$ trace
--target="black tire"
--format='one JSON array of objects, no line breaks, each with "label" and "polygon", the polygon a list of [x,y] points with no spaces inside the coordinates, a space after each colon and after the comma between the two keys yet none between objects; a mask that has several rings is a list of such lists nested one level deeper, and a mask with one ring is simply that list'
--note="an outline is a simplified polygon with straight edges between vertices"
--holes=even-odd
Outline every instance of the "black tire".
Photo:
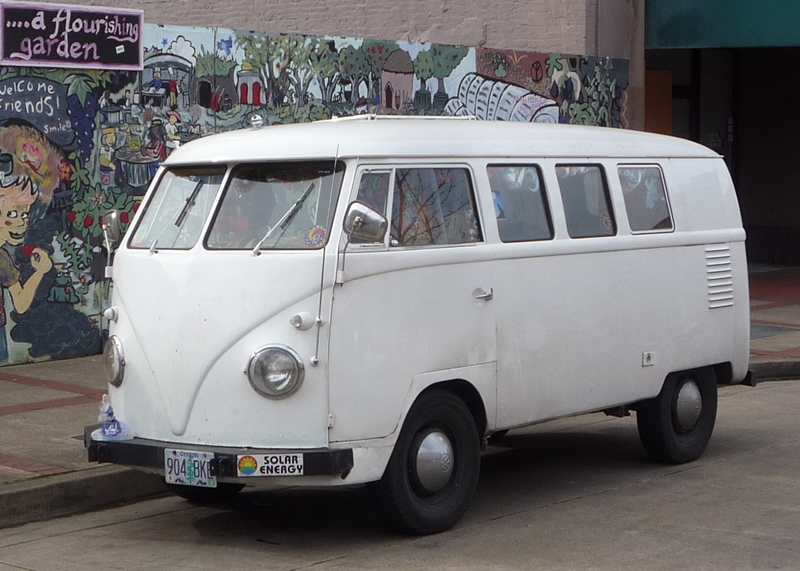
[{"label": "black tire", "polygon": [[[430,534],[447,530],[459,520],[467,509],[477,486],[480,467],[480,442],[475,420],[464,402],[451,392],[435,389],[422,394],[409,411],[382,479],[371,486],[380,510],[394,528],[405,533]],[[427,445],[434,445],[435,454],[420,456],[421,444],[427,441]],[[428,470],[419,470],[420,466]]]},{"label": "black tire", "polygon": [[704,452],[713,431],[717,409],[717,387],[715,375],[711,368],[701,369],[670,374],[667,378],[658,396],[637,405],[637,423],[641,441],[648,455],[655,461],[670,464],[680,464],[695,460]]},{"label": "black tire", "polygon": [[218,483],[216,488],[210,488],[190,486],[175,484],[167,484],[169,491],[187,500],[192,503],[204,505],[226,502],[234,499],[240,490],[244,488],[244,484]]}]

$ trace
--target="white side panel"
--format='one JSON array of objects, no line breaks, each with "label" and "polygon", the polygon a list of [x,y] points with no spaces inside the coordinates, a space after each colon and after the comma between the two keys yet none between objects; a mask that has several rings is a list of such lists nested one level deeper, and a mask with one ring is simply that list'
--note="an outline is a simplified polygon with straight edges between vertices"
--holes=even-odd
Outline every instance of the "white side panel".
[{"label": "white side panel", "polygon": [[[497,262],[495,299],[498,318],[498,427],[517,425],[622,404],[657,395],[667,372],[730,360],[733,344],[734,308],[709,310],[706,283],[705,250],[703,246],[546,256],[547,247],[530,246],[531,257]],[[653,356],[649,364],[644,361],[647,352]]]},{"label": "white side panel", "polygon": [[[493,364],[496,359],[494,309],[493,302],[474,299],[476,289],[488,291],[493,286],[489,277],[488,248],[485,244],[475,245],[347,253],[346,280],[334,293],[330,348],[330,405],[336,421],[330,436],[332,442],[384,437],[393,433],[398,427],[412,388],[412,381],[421,374],[452,369],[463,369],[456,378],[463,378],[473,365]],[[476,370],[483,377],[483,367]]]},{"label": "white side panel", "polygon": [[736,221],[731,215],[731,198],[735,199],[735,195],[731,196],[732,187],[728,184],[724,189],[720,185],[720,168],[725,168],[722,159],[673,159],[661,161],[675,221],[676,232],[694,232],[741,227],[741,220]]}]

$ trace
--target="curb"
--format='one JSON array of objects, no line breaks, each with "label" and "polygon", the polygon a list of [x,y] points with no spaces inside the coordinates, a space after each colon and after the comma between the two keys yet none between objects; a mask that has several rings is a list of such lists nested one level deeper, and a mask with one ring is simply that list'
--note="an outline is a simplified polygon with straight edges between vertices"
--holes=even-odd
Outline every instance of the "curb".
[{"label": "curb", "polygon": [[784,360],[782,361],[773,361],[751,362],[749,366],[750,370],[756,375],[756,382],[776,380],[800,379],[800,361],[796,360]]},{"label": "curb", "polygon": [[32,479],[3,485],[0,489],[0,529],[53,518],[137,501],[168,492],[163,477],[117,466],[104,466],[69,473]]}]

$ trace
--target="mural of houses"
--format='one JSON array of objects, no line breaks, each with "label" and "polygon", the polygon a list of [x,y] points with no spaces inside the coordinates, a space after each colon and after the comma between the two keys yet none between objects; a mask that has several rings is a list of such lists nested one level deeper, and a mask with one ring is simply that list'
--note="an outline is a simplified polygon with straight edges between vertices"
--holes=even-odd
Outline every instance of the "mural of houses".
[{"label": "mural of houses", "polygon": [[260,106],[266,102],[263,92],[263,88],[259,73],[255,70],[250,62],[244,61],[240,69],[237,73],[238,86],[239,90],[239,103],[245,105]]},{"label": "mural of houses", "polygon": [[412,59],[406,51],[398,49],[391,53],[385,62],[381,76],[381,83],[383,87],[381,95],[381,106],[387,110],[402,110],[405,104],[413,99],[414,85],[414,69]]}]

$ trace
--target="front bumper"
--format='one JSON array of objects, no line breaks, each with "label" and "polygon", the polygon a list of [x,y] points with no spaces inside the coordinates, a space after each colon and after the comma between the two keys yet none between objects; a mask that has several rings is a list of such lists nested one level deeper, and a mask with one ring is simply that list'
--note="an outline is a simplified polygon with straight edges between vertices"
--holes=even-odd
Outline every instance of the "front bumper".
[{"label": "front bumper", "polygon": [[99,441],[91,439],[91,433],[100,425],[95,425],[84,428],[84,442],[90,462],[111,463],[137,468],[155,469],[164,472],[164,450],[176,448],[213,453],[214,457],[210,465],[211,476],[227,478],[238,478],[243,482],[253,477],[241,478],[237,475],[237,462],[240,455],[303,454],[304,476],[338,475],[344,480],[354,466],[353,449],[305,449],[297,450],[275,449],[257,449],[242,447],[216,447],[164,442],[140,438],[117,441]]}]

